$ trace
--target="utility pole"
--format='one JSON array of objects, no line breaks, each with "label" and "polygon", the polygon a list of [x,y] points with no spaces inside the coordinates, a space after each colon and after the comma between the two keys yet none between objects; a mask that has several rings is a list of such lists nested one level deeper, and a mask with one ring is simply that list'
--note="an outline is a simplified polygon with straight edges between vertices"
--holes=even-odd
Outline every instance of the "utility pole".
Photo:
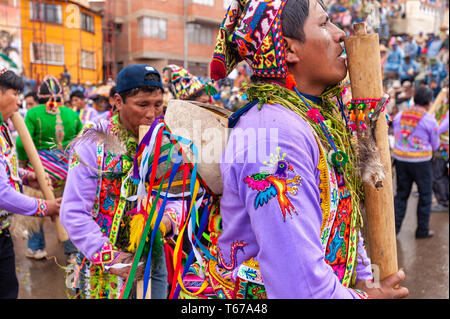
[{"label": "utility pole", "polygon": [[188,69],[188,28],[187,13],[187,9],[189,2],[189,0],[184,0],[183,13],[183,18],[184,38],[184,54],[183,67],[186,69]]}]

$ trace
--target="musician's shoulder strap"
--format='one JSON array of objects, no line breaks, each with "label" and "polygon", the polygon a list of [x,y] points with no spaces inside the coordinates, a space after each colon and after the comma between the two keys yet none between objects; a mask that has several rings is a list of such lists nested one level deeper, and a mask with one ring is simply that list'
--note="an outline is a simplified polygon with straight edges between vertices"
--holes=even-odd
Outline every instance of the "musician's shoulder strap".
[{"label": "musician's shoulder strap", "polygon": [[230,128],[234,128],[237,124],[241,116],[245,114],[248,111],[254,106],[259,103],[259,100],[257,99],[247,104],[231,115],[228,119],[228,127]]}]

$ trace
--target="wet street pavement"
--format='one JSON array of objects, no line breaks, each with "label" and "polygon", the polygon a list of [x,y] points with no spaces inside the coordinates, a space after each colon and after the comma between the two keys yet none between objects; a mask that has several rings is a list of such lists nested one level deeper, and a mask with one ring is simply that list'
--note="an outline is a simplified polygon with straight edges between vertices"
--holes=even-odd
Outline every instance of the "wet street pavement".
[{"label": "wet street pavement", "polygon": [[[449,299],[449,211],[431,213],[430,228],[435,231],[435,236],[428,239],[415,239],[414,235],[416,224],[416,213],[417,197],[411,196],[408,203],[408,210],[401,230],[397,238],[398,265],[406,271],[406,278],[402,285],[408,288],[410,292],[409,298],[416,299]],[[74,294],[65,288],[65,271],[59,266],[67,266],[66,258],[63,252],[62,244],[58,243],[53,224],[49,219],[44,222],[44,230],[48,255],[47,259],[41,260],[35,260],[24,257],[28,242],[21,238],[14,238],[16,257],[16,266],[19,283],[19,299],[65,299]]]},{"label": "wet street pavement", "polygon": [[411,196],[408,202],[408,207],[407,214],[403,223],[402,228],[397,237],[397,245],[398,261],[399,267],[403,268],[406,274],[406,278],[402,285],[408,288],[410,293],[409,298],[418,299],[449,299],[449,214],[448,210],[444,212],[432,212],[430,219],[430,229],[435,231],[434,237],[423,239],[415,239],[416,220],[417,222],[416,210],[418,199],[417,197]]},{"label": "wet street pavement", "polygon": [[24,255],[27,249],[27,241],[22,238],[13,237],[16,257],[16,272],[19,284],[19,299],[67,299],[69,295],[65,283],[65,271],[62,267],[67,266],[66,257],[63,251],[63,244],[58,242],[55,229],[51,220],[46,218],[44,225],[44,233],[46,245],[46,250],[48,254],[47,259],[37,260],[28,258]]}]

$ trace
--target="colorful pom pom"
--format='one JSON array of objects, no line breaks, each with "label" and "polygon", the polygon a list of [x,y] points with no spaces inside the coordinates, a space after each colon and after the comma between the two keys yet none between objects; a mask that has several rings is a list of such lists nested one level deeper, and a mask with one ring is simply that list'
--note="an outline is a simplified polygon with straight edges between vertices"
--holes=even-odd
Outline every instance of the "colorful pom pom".
[{"label": "colorful pom pom", "polygon": [[338,150],[339,151],[332,152],[331,155],[331,161],[333,165],[337,168],[339,168],[345,166],[348,162],[348,156],[345,152]]},{"label": "colorful pom pom", "polygon": [[296,86],[296,82],[294,76],[290,73],[289,73],[286,78],[286,86],[288,89],[293,90],[294,87],[298,87]]},{"label": "colorful pom pom", "polygon": [[319,110],[314,108],[312,108],[308,110],[307,114],[314,122],[319,123],[320,120],[324,121],[324,117],[321,115]]}]

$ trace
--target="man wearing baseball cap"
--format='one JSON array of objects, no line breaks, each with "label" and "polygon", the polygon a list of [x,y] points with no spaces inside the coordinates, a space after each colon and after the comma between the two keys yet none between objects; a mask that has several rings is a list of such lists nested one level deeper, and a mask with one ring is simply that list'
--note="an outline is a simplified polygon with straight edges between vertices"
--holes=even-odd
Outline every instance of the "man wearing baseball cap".
[{"label": "man wearing baseball cap", "polygon": [[[61,208],[61,221],[68,233],[70,238],[80,251],[78,262],[80,269],[76,276],[78,280],[74,284],[81,298],[118,298],[128,276],[135,252],[137,248],[134,239],[142,234],[143,225],[138,226],[135,217],[140,214],[135,211],[137,202],[130,199],[136,192],[136,187],[128,176],[133,170],[133,161],[138,144],[139,125],[151,125],[154,120],[163,115],[163,87],[160,74],[151,66],[143,64],[128,65],[117,76],[117,92],[113,98],[118,112],[108,120],[101,121],[94,127],[85,131],[71,146],[72,154],[66,187]],[[161,299],[166,298],[167,282],[167,273],[163,252],[159,251],[152,255],[152,267],[151,298]],[[171,235],[176,227],[167,215],[163,219],[161,230],[166,236]],[[145,263],[138,268],[137,280],[142,276]],[[166,211],[172,208],[168,205]]]}]

